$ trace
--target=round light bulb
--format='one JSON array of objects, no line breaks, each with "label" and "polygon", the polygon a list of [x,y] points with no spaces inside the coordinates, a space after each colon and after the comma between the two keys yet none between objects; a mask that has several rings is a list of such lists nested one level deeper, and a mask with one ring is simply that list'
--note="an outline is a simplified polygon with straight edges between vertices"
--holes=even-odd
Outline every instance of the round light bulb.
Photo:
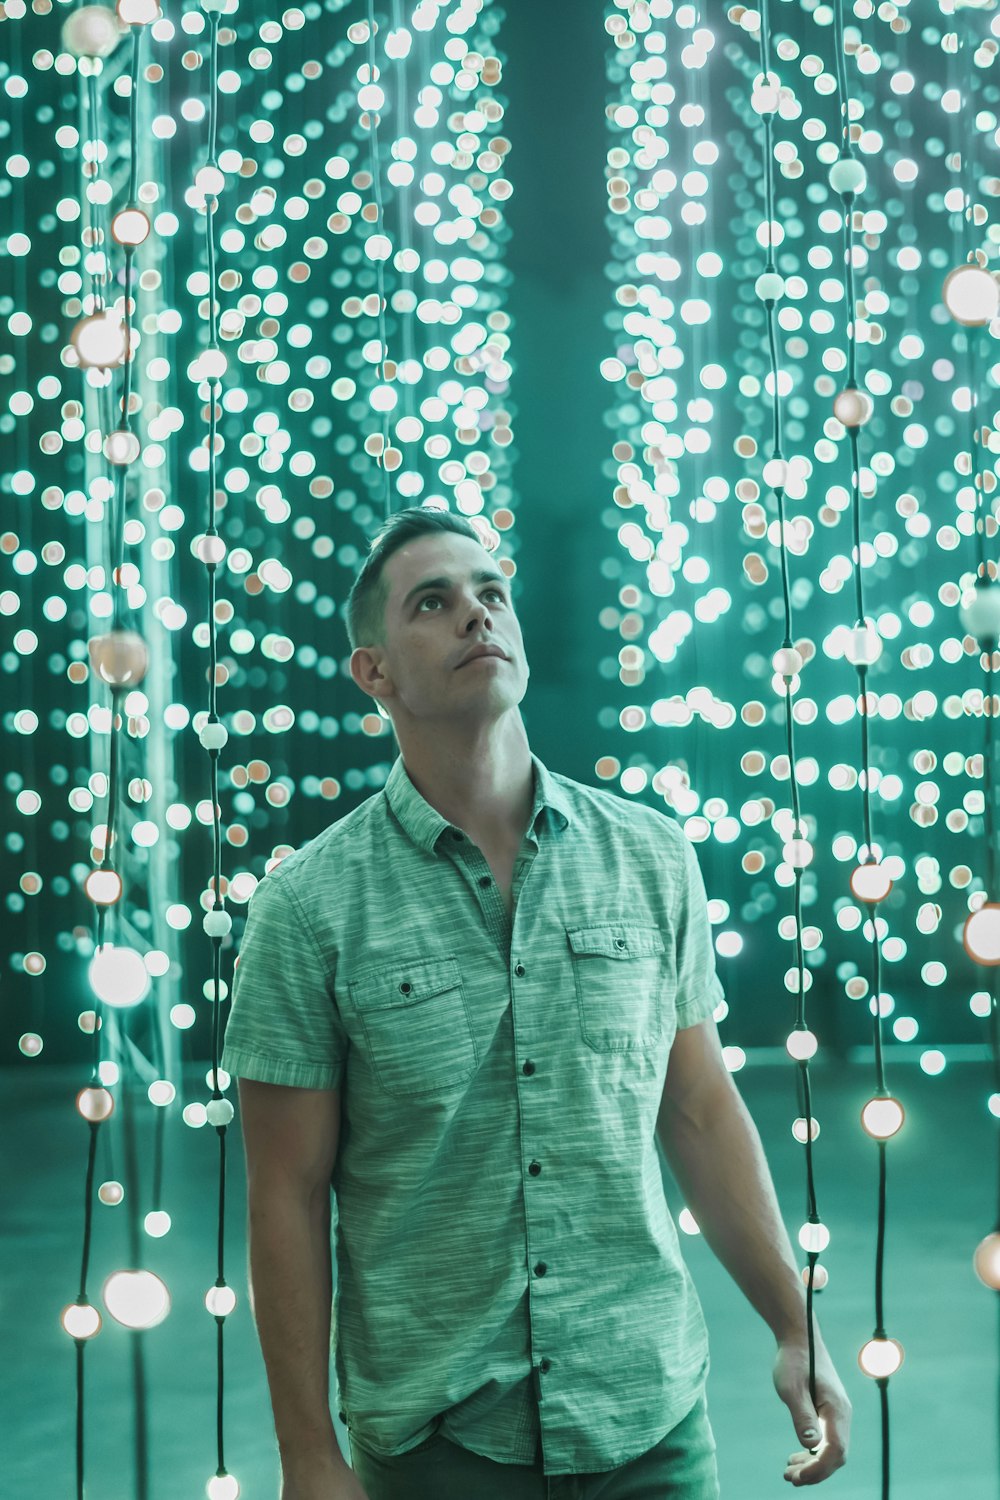
[{"label": "round light bulb", "polygon": [[995,966],[1000,964],[1000,902],[985,902],[966,919],[963,930],[963,944],[968,955],[975,962],[985,966]]},{"label": "round light bulb", "polygon": [[852,157],[842,157],[832,164],[829,173],[829,180],[832,190],[840,196],[855,195],[864,191],[867,183],[867,176],[865,168],[861,162]]},{"label": "round light bulb", "polygon": [[784,280],[779,274],[772,272],[765,272],[758,277],[755,284],[755,291],[758,298],[763,301],[776,302],[783,297],[785,290]]},{"label": "round light bulb", "polygon": [[123,887],[120,875],[114,870],[93,870],[88,874],[84,883],[85,894],[96,905],[111,906],[120,899]]},{"label": "round light bulb", "polygon": [[[224,1472],[217,1474],[210,1479],[205,1487],[208,1500],[237,1500],[240,1493],[240,1487],[234,1476]],[[203,5],[206,0],[202,0]]]},{"label": "round light bulb", "polygon": [[98,1197],[102,1204],[109,1206],[118,1206],[124,1199],[124,1188],[120,1182],[111,1179],[101,1184],[98,1190]]},{"label": "round light bulb", "polygon": [[866,392],[853,387],[842,390],[835,398],[833,404],[834,415],[845,428],[854,428],[864,425],[870,418],[873,412],[873,402]]},{"label": "round light bulb", "polygon": [[167,1287],[159,1277],[147,1270],[121,1270],[110,1275],[104,1283],[102,1295],[107,1311],[118,1323],[135,1330],[152,1328],[164,1320],[170,1309],[170,1297]]},{"label": "round light bulb", "polygon": [[808,1265],[801,1270],[801,1278],[805,1286],[808,1287],[811,1279],[815,1291],[820,1292],[827,1286],[829,1279],[829,1273],[824,1265],[817,1263],[812,1268],[812,1278],[810,1278],[810,1269]]},{"label": "round light bulb", "polygon": [[151,227],[150,220],[143,210],[131,204],[118,212],[111,220],[111,234],[118,244],[128,247],[135,247],[143,243],[150,233]]},{"label": "round light bulb", "polygon": [[892,889],[893,883],[886,870],[882,865],[874,862],[860,865],[853,869],[850,878],[850,888],[853,895],[860,901],[874,904],[884,899]]},{"label": "round light bulb", "polygon": [[150,988],[150,976],[142,957],[137,951],[126,946],[116,947],[105,944],[92,958],[88,970],[91,987],[99,999],[115,1008],[126,1008],[136,1005],[144,999]]},{"label": "round light bulb", "polygon": [[227,550],[224,540],[218,535],[203,534],[196,543],[196,551],[199,558],[203,563],[218,565],[224,560]]},{"label": "round light bulb", "polygon": [[809,840],[799,838],[790,840],[783,845],[783,859],[795,869],[804,869],[812,860],[815,851]]},{"label": "round light bulb", "polygon": [[63,23],[61,35],[63,48],[75,57],[104,58],[112,53],[125,32],[115,12],[103,5],[87,5],[74,10]]},{"label": "round light bulb", "polygon": [[236,1294],[229,1286],[212,1286],[205,1296],[205,1304],[208,1311],[213,1317],[224,1317],[231,1313],[236,1305]]},{"label": "round light bulb", "polygon": [[137,686],[143,679],[148,668],[148,649],[144,640],[136,631],[118,630],[100,636],[92,637],[88,642],[88,651],[94,671],[106,683],[114,687]]},{"label": "round light bulb", "polygon": [[975,1272],[984,1285],[995,1290],[1000,1290],[1000,1230],[987,1235],[978,1245],[973,1260]]},{"label": "round light bulb", "polygon": [[123,429],[116,429],[105,438],[103,450],[109,462],[115,465],[125,466],[134,462],[140,455],[140,443],[136,433]]},{"label": "round light bulb", "polygon": [[982,643],[995,643],[1000,636],[1000,584],[979,578],[973,589],[964,595],[959,610],[959,616],[964,630]]},{"label": "round light bulb", "polygon": [[984,326],[997,316],[1000,305],[1000,284],[994,274],[983,267],[971,263],[955,267],[946,277],[942,289],[942,296],[949,313],[962,326]]},{"label": "round light bulb", "polygon": [[861,1122],[864,1129],[874,1140],[887,1140],[897,1133],[904,1123],[905,1113],[902,1104],[893,1097],[873,1097],[864,1106],[861,1113]]},{"label": "round light bulb", "polygon": [[206,165],[199,169],[195,178],[195,185],[199,192],[204,196],[218,197],[225,187],[225,177],[223,173],[216,165]]},{"label": "round light bulb", "polygon": [[152,23],[160,17],[161,13],[158,0],[117,0],[116,9],[120,20],[124,23],[130,25],[143,25]]},{"label": "round light bulb", "polygon": [[872,620],[866,619],[863,625],[856,625],[847,632],[844,648],[844,656],[854,666],[873,664],[881,656],[883,648],[882,641]]},{"label": "round light bulb", "polygon": [[772,665],[774,673],[783,677],[794,677],[802,671],[803,660],[799,651],[793,647],[792,648],[782,647],[775,652],[772,658]]},{"label": "round light bulb", "polygon": [[[801,1144],[806,1144],[807,1138],[807,1122],[805,1117],[799,1117],[793,1122],[792,1129],[793,1138]],[[814,1117],[811,1122],[811,1140],[815,1141],[820,1134],[820,1124]]]},{"label": "round light bulb", "polygon": [[858,1359],[861,1371],[872,1378],[887,1378],[898,1371],[903,1361],[903,1348],[896,1339],[876,1338],[866,1343],[859,1353]]},{"label": "round light bulb", "polygon": [[102,1087],[88,1087],[79,1091],[76,1097],[76,1106],[80,1114],[90,1123],[98,1123],[108,1118],[114,1109],[114,1099],[108,1090]]},{"label": "round light bulb", "polygon": [[88,368],[108,368],[121,364],[126,356],[126,338],[124,325],[116,314],[101,312],[82,318],[74,327],[70,337],[81,366]]},{"label": "round light bulb", "polygon": [[65,1331],[72,1337],[79,1340],[88,1339],[96,1335],[101,1330],[102,1320],[97,1309],[88,1303],[71,1303],[62,1310],[60,1321]]},{"label": "round light bulb", "polygon": [[152,1238],[161,1238],[169,1232],[172,1223],[171,1216],[163,1210],[152,1210],[146,1214],[144,1221],[145,1232]]},{"label": "round light bulb", "polygon": [[797,1061],[806,1061],[814,1056],[818,1048],[818,1040],[811,1031],[798,1029],[791,1032],[786,1041],[786,1049],[791,1057]]},{"label": "round light bulb", "polygon": [[807,1222],[801,1227],[798,1238],[801,1248],[808,1253],[820,1254],[828,1247],[830,1240],[830,1231],[824,1224]]}]

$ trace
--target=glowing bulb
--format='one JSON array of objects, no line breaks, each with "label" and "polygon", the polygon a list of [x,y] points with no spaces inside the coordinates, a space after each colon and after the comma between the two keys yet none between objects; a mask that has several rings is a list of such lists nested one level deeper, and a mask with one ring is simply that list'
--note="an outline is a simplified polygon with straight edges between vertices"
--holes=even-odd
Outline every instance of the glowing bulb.
[{"label": "glowing bulb", "polygon": [[109,1206],[117,1206],[124,1200],[124,1186],[118,1181],[110,1180],[101,1184],[98,1190],[98,1197],[102,1204]]},{"label": "glowing bulb", "polygon": [[169,1232],[172,1223],[171,1216],[163,1210],[153,1210],[146,1214],[144,1221],[144,1229],[149,1236],[155,1238],[161,1238]]},{"label": "glowing bulb", "polygon": [[807,1288],[810,1284],[811,1279],[815,1291],[821,1291],[828,1285],[829,1275],[825,1266],[817,1263],[812,1269],[812,1275],[810,1279],[810,1269],[808,1265],[801,1270],[801,1279]]},{"label": "glowing bulb", "polygon": [[775,652],[772,658],[773,672],[782,677],[794,677],[801,672],[803,664],[803,658],[797,649],[782,647]]},{"label": "glowing bulb", "polygon": [[208,1311],[213,1317],[224,1317],[231,1313],[236,1305],[236,1294],[229,1286],[212,1286],[205,1296],[205,1304]]},{"label": "glowing bulb", "polygon": [[826,1249],[830,1241],[830,1232],[824,1224],[807,1222],[801,1227],[798,1238],[801,1248],[808,1253],[820,1254]]},{"label": "glowing bulb", "polygon": [[803,869],[812,861],[814,850],[810,842],[805,839],[798,838],[790,840],[783,845],[783,859],[795,869]]},{"label": "glowing bulb", "polygon": [[106,436],[103,447],[105,455],[110,463],[125,466],[135,461],[140,455],[140,443],[138,437],[133,432],[123,429],[117,429]]},{"label": "glowing bulb", "polygon": [[834,192],[842,196],[855,195],[864,191],[867,183],[866,170],[861,162],[852,157],[842,157],[832,164],[829,173],[830,186]]},{"label": "glowing bulb", "polygon": [[967,953],[973,961],[985,966],[995,966],[1000,963],[1000,902],[985,902],[965,920],[963,932],[963,944]]},{"label": "glowing bulb", "polygon": [[884,899],[892,889],[893,883],[885,867],[874,862],[856,866],[850,875],[850,889],[857,900],[873,904]]},{"label": "glowing bulb", "polygon": [[893,1097],[873,1097],[864,1107],[861,1113],[861,1121],[864,1129],[874,1140],[888,1140],[899,1131],[904,1123],[905,1113],[900,1102]]},{"label": "glowing bulb", "polygon": [[866,1343],[859,1353],[858,1359],[861,1371],[872,1378],[887,1378],[898,1371],[903,1361],[903,1348],[896,1339],[876,1338]]},{"label": "glowing bulb", "polygon": [[101,1330],[102,1320],[98,1310],[88,1303],[72,1303],[63,1309],[60,1320],[65,1332],[75,1339],[87,1339],[96,1335]]},{"label": "glowing bulb", "polygon": [[986,1236],[979,1244],[974,1254],[974,1268],[978,1277],[986,1286],[1000,1291],[1000,1230]]},{"label": "glowing bulb", "polygon": [[114,687],[137,686],[143,679],[148,668],[148,649],[142,637],[134,631],[118,630],[101,636],[93,637],[88,641],[88,650],[94,671],[105,682]]},{"label": "glowing bulb", "polygon": [[71,334],[71,341],[82,367],[107,368],[123,363],[126,352],[126,341],[124,325],[115,313],[100,312],[81,319],[75,326]]},{"label": "glowing bulb", "polygon": [[92,957],[88,972],[92,989],[100,1000],[116,1008],[126,1008],[140,1003],[149,991],[150,977],[141,955],[135,950],[128,947],[116,947],[106,944]]},{"label": "glowing bulb", "polygon": [[200,560],[207,565],[211,564],[218,565],[224,560],[227,551],[226,544],[220,536],[205,534],[198,538],[195,549]]},{"label": "glowing bulb", "polygon": [[964,630],[982,643],[995,642],[1000,635],[1000,584],[978,578],[974,589],[965,595],[959,609],[959,616]]},{"label": "glowing bulb", "polygon": [[226,185],[225,173],[219,171],[218,167],[201,167],[195,174],[194,184],[203,198],[217,198]]},{"label": "glowing bulb", "polygon": [[128,206],[117,213],[111,221],[111,234],[118,244],[129,247],[135,247],[143,243],[150,233],[151,228],[150,221],[144,211],[134,206]]},{"label": "glowing bulb", "polygon": [[76,57],[101,58],[109,56],[125,33],[124,29],[115,13],[104,5],[87,5],[74,10],[63,24],[61,35],[64,49]]},{"label": "glowing bulb", "polygon": [[804,1061],[814,1056],[818,1048],[818,1040],[810,1030],[793,1030],[789,1035],[786,1041],[786,1049],[791,1057],[797,1061]]},{"label": "glowing bulb", "polygon": [[206,1493],[209,1500],[236,1500],[240,1493],[240,1487],[235,1477],[227,1473],[213,1475],[206,1485]]},{"label": "glowing bulb", "polygon": [[81,1090],[76,1096],[76,1107],[85,1120],[91,1123],[98,1123],[108,1118],[114,1109],[114,1099],[107,1089],[98,1087],[88,1087]]},{"label": "glowing bulb", "polygon": [[783,297],[785,290],[785,283],[783,278],[775,272],[765,272],[758,277],[754,287],[759,300],[776,302]]},{"label": "glowing bulb", "polygon": [[[807,1123],[805,1117],[799,1117],[793,1122],[792,1129],[793,1138],[801,1144],[805,1144],[807,1139]],[[820,1133],[820,1124],[814,1117],[811,1121],[811,1140],[815,1141]]]},{"label": "glowing bulb", "polygon": [[871,417],[873,410],[873,403],[867,393],[856,388],[850,387],[841,391],[835,398],[833,404],[834,415],[846,428],[854,428],[864,425]]},{"label": "glowing bulb", "polygon": [[121,1270],[110,1275],[104,1283],[102,1295],[108,1313],[125,1327],[136,1329],[148,1329],[162,1322],[170,1311],[170,1299],[168,1289],[161,1279],[152,1272],[143,1270]]},{"label": "glowing bulb", "polygon": [[983,326],[996,317],[1000,306],[1000,285],[993,273],[978,265],[967,264],[954,268],[945,279],[942,291],[942,297],[949,312],[956,321],[964,326]]},{"label": "glowing bulb", "polygon": [[883,646],[882,641],[872,620],[866,618],[863,625],[853,627],[845,633],[844,648],[844,656],[853,666],[870,665],[881,657]]},{"label": "glowing bulb", "polygon": [[111,906],[120,899],[123,887],[120,875],[114,870],[93,870],[88,875],[84,883],[85,894],[96,905]]},{"label": "glowing bulb", "polygon": [[117,12],[120,19],[123,23],[131,25],[141,25],[148,24],[158,19],[161,13],[158,0],[117,0]]}]

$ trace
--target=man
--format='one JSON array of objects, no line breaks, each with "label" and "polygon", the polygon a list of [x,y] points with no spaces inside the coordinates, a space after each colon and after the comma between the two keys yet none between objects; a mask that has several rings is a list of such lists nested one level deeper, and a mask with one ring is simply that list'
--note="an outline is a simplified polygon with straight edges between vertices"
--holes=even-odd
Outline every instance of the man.
[{"label": "man", "polygon": [[[284,1500],[542,1500],[555,1496],[716,1500],[718,1479],[704,1396],[708,1357],[704,1321],[664,1198],[657,1138],[708,1243],[776,1335],[774,1382],[806,1450],[790,1455],[784,1478],[795,1486],[816,1484],[845,1462],[851,1406],[816,1329],[816,1406],[810,1401],[805,1295],[757,1134],[722,1059],[713,1013],[721,999],[700,872],[691,844],[669,816],[550,772],[530,751],[520,710],[530,673],[508,582],[465,519],[418,507],[392,516],[373,545],[347,603],[352,678],[390,717],[401,751],[384,788],[273,869],[254,893],[241,949],[223,1064],[238,1079],[248,1173],[250,1278],[281,1456]],[[354,1469],[341,1457],[329,1408],[331,1186],[338,1206],[335,1365]]]}]

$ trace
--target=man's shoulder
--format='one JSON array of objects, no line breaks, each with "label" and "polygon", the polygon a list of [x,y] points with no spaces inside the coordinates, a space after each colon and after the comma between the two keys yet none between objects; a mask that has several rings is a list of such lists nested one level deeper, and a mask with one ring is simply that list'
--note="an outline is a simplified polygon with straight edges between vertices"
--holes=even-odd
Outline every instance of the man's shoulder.
[{"label": "man's shoulder", "polygon": [[378,819],[384,817],[385,791],[379,791],[364,799],[358,806],[329,824],[319,833],[283,858],[271,870],[266,878],[290,883],[288,889],[299,892],[308,888],[321,872],[331,864],[338,864],[355,856],[360,850],[363,855]]},{"label": "man's shoulder", "polygon": [[665,837],[674,839],[679,846],[686,836],[676,818],[670,813],[614,792],[605,787],[599,787],[578,781],[564,774],[550,770],[549,774],[572,805],[573,810],[585,819],[590,818],[596,823],[610,824],[626,833],[644,832],[661,840]]}]

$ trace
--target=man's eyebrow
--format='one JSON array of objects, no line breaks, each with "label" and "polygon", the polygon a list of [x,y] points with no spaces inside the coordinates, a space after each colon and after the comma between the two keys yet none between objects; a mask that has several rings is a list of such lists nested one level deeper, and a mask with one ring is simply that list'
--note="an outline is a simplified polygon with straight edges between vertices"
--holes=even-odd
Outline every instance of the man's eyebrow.
[{"label": "man's eyebrow", "polygon": [[[423,591],[431,589],[446,590],[452,587],[452,581],[446,577],[438,577],[424,580],[409,591],[403,601],[402,607],[404,611],[412,600]],[[503,575],[489,570],[479,570],[472,574],[473,582],[479,584],[490,582],[494,582],[506,587],[508,582]]]}]

